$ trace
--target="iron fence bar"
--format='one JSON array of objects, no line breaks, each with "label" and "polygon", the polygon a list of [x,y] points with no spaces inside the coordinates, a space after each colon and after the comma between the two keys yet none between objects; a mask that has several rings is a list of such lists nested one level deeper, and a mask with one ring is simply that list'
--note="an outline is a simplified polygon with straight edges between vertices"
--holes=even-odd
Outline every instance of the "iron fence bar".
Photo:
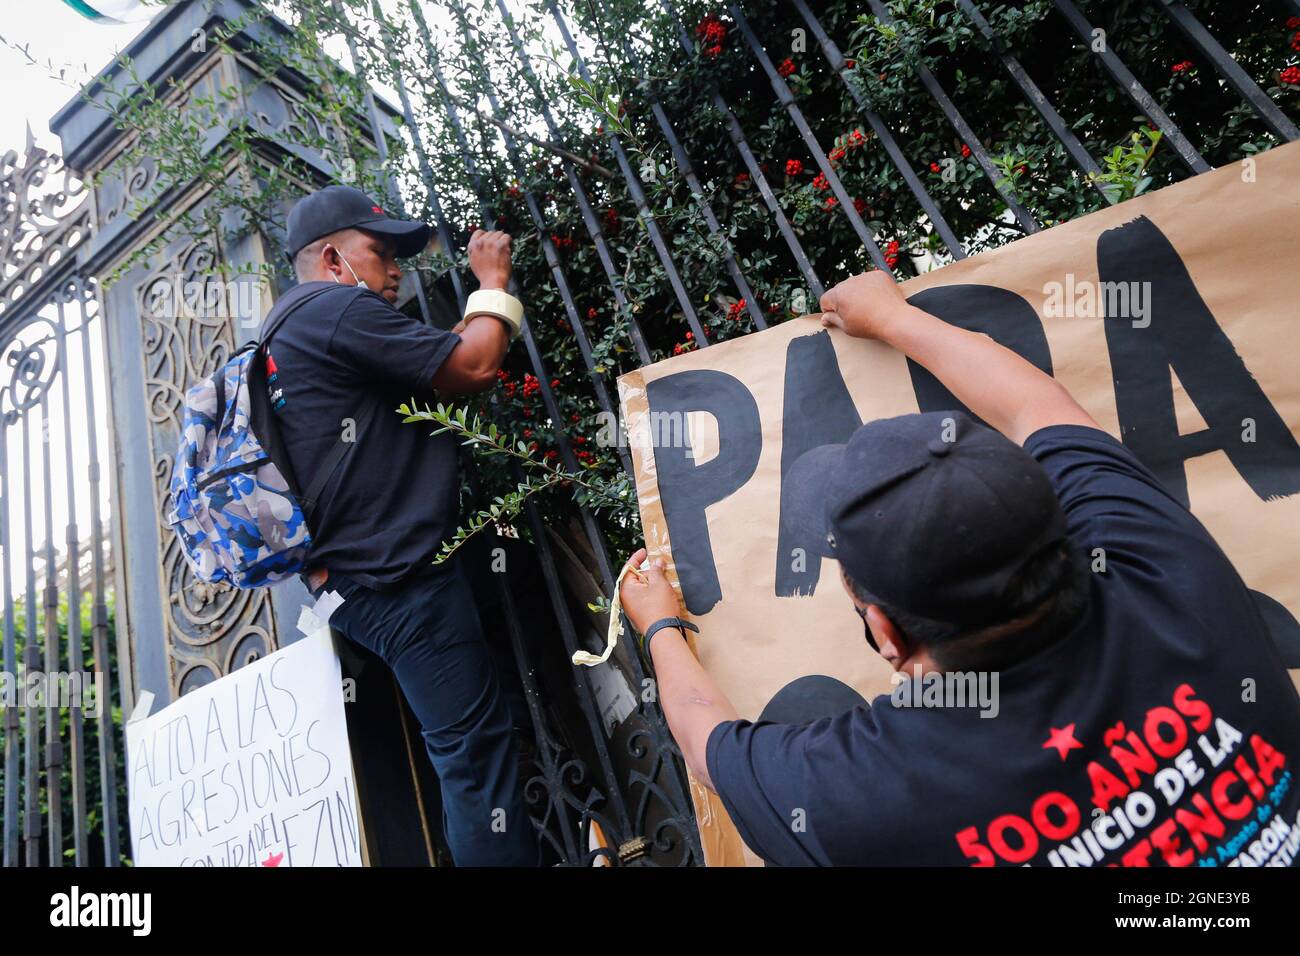
[{"label": "iron fence bar", "polygon": [[[577,676],[580,703],[604,778],[608,786],[606,797],[612,805],[618,826],[625,838],[634,835],[635,825],[613,764],[602,720],[594,707],[595,696],[589,668],[572,665],[580,672]],[[544,582],[559,624],[567,661],[580,648],[574,623],[564,594],[559,581],[559,573],[545,528],[535,504],[531,500],[526,503],[525,512],[536,542],[538,556],[542,566]]]},{"label": "iron fence bar", "polygon": [[[71,425],[71,408],[65,303],[61,296],[57,301],[58,322],[57,331],[58,362],[64,418],[63,436],[67,507],[68,512],[65,538],[68,556],[67,579],[68,607],[67,614],[68,665],[71,674],[81,675],[84,670],[80,614],[81,604],[79,568],[80,558],[80,541],[77,524]],[[74,828],[74,866],[87,866],[87,849],[84,735],[82,712],[79,701],[70,701],[69,724],[69,740]]]},{"label": "iron fence bar", "polygon": [[[525,499],[524,509],[533,531],[546,588],[569,658],[579,648],[576,631],[559,580],[559,575],[545,530],[533,500]],[[600,718],[593,710],[595,697],[586,668],[579,668],[580,703],[605,780],[612,785],[604,796],[611,802],[616,813],[618,829],[624,834],[632,833],[631,819],[621,789],[616,785],[617,775],[614,770]],[[529,659],[526,655],[516,661],[523,683],[527,686],[533,682],[531,668],[525,665]],[[522,476],[518,464],[512,461],[510,470],[517,481]],[[493,412],[499,412],[495,398],[488,396]],[[504,588],[504,582],[494,575],[499,592]],[[461,298],[457,305],[462,313],[467,302]]]},{"label": "iron fence bar", "polygon": [[[607,132],[606,138],[615,156],[629,193],[665,272],[674,295],[691,330],[701,344],[708,345],[708,337],[685,287],[637,176],[629,162],[620,140],[614,132]],[[516,30],[513,17],[502,0],[496,0],[496,5],[525,75],[531,83],[543,117],[554,139],[561,138],[537,74]],[[582,77],[589,80],[585,65],[563,22],[556,20]]]},{"label": "iron fence bar", "polygon": [[[117,799],[116,727],[113,723],[111,705],[113,676],[108,647],[108,619],[103,551],[104,531],[100,505],[101,471],[95,427],[88,427],[87,461],[91,530],[91,566],[94,600],[92,607],[92,641],[96,670],[104,674],[104,705],[100,707],[97,722],[104,838],[105,866],[119,867],[121,849]],[[87,306],[90,301],[96,301],[96,316],[101,314],[94,293],[74,280],[73,289],[77,297],[83,332],[82,360],[86,416],[89,424],[97,421],[94,397],[94,374],[91,358],[91,321]],[[118,681],[119,698],[126,686],[126,678]],[[119,669],[130,666],[128,662],[119,661]],[[123,714],[127,713],[126,700],[122,698]]]},{"label": "iron fence bar", "polygon": [[[659,755],[676,753],[676,748],[661,711],[656,705],[643,712]],[[548,0],[547,5],[583,78],[591,83],[590,76],[565,21],[553,3]],[[609,138],[630,189],[640,193],[640,184],[632,170],[617,136],[611,134]],[[595,552],[600,557],[606,578],[606,590],[612,590],[614,584],[603,537],[597,532],[593,538]],[[691,168],[661,107],[656,101],[657,119],[670,142],[675,144],[686,171]],[[669,806],[682,806],[688,798],[688,790],[683,787],[678,767],[670,762],[671,779],[676,789],[675,801],[668,797]],[[735,274],[739,276],[741,290],[760,328],[766,327],[757,304],[737,264]],[[497,0],[498,6],[510,32],[517,51],[528,73],[532,76],[531,68],[501,0]],[[693,828],[685,824],[683,815],[673,817],[697,857],[703,852]],[[633,670],[634,680],[641,684],[646,676],[639,656],[633,653],[626,656]],[[660,242],[661,257],[670,270],[670,274],[675,274],[675,266],[671,265],[671,257]],[[653,218],[641,192],[640,207],[645,213],[649,226],[653,226]],[[710,345],[706,336],[697,328],[701,348]],[[534,534],[541,534],[534,512],[529,512],[530,520],[535,521]],[[549,117],[549,111],[543,106],[550,129],[555,134],[555,128]],[[704,206],[708,216],[713,216],[706,200]],[[545,399],[548,387],[543,383],[543,394]],[[540,356],[535,356],[534,363],[540,363]],[[728,259],[734,264],[734,257]]]},{"label": "iron fence bar", "polygon": [[[530,357],[548,415],[555,424],[555,433],[566,468],[575,472],[580,468],[567,433],[559,407],[550,384],[550,374],[533,336],[530,324],[525,316],[520,334]],[[401,97],[406,121],[425,176],[425,186],[440,234],[451,235],[434,185],[436,181],[415,120],[413,109],[391,46],[391,36],[381,27],[385,47]],[[496,229],[496,218],[485,199],[481,178],[456,115],[452,121],[456,131],[461,158],[471,179],[484,227],[488,229]],[[592,542],[600,541],[601,536],[588,508],[580,505],[579,510],[587,533]],[[602,565],[602,574],[607,590],[613,585],[612,571],[602,549],[597,549]],[[522,294],[512,275],[510,286],[512,293],[523,299]],[[463,292],[458,292],[457,301],[465,302]],[[373,0],[378,18],[383,12],[377,9],[377,0]],[[447,104],[449,114],[455,108]],[[627,471],[631,472],[629,461]]]},{"label": "iron fence bar", "polygon": [[[61,671],[61,656],[58,644],[58,598],[57,565],[54,546],[52,501],[52,473],[50,451],[52,436],[48,387],[43,387],[40,403],[42,419],[41,449],[43,485],[42,492],[45,541],[44,551],[43,622],[47,689],[55,674]],[[45,711],[45,763],[49,829],[47,845],[47,855],[50,867],[61,867],[63,835],[62,816],[62,779],[63,757],[60,710],[55,702],[58,694],[48,694]],[[53,375],[59,375],[63,370],[55,368]]]},{"label": "iron fence bar", "polygon": [[[555,424],[554,428],[567,468],[576,472],[579,466],[570,444],[559,407],[549,383],[549,373],[534,340],[529,323],[525,317],[522,329],[522,336],[537,374],[547,412]],[[607,587],[612,587],[613,578],[603,546],[603,541],[588,508],[580,505],[579,509],[587,533],[601,562],[602,576],[606,579]],[[484,223],[489,229],[495,227],[495,217],[483,198],[481,182],[466,143],[462,137],[460,143],[463,158],[475,182],[475,189]],[[558,592],[556,583],[550,579],[558,573],[543,530],[537,532],[538,548],[542,553],[544,575],[554,605],[557,595],[563,604],[563,596]],[[595,719],[593,733],[597,735],[594,741],[608,780],[616,780],[608,754],[599,720],[588,714],[589,720]],[[431,207],[441,232],[449,235],[449,231],[432,177],[425,184]],[[623,821],[625,832],[630,824],[621,794],[615,786],[613,802]],[[573,629],[571,619],[567,625],[561,619],[561,630],[571,639],[574,646],[569,649],[571,654],[576,647],[576,633]],[[498,587],[503,589],[505,606],[508,612],[515,606],[502,581],[497,581]],[[410,107],[409,97],[404,97],[404,106],[407,110],[407,123],[414,130],[416,126]],[[513,639],[517,636],[518,622],[507,613]],[[394,58],[390,57],[398,84],[402,87],[399,69]],[[530,520],[535,519],[535,506],[529,501],[528,506]],[[464,310],[466,300],[462,293],[457,296],[460,309]],[[518,658],[521,672],[527,670],[522,665],[527,659],[526,653]],[[563,612],[556,606],[557,618],[567,613],[567,604]],[[512,276],[511,286],[514,291],[519,290]],[[584,710],[588,709],[588,700],[583,700]],[[530,681],[531,675],[526,673],[523,680]],[[385,32],[385,43],[391,42]],[[455,108],[447,104],[448,112]],[[517,465],[515,471],[518,476]]]},{"label": "iron fence bar", "polygon": [[[556,424],[555,431],[567,468],[577,471],[579,466],[572,452],[559,408],[549,384],[549,374],[525,319],[523,334],[526,346],[538,377],[547,413]],[[588,508],[579,505],[579,511],[587,534],[599,563],[605,591],[612,591],[615,581],[604,540]],[[543,568],[549,590],[553,586],[549,574],[558,574],[545,533],[533,503],[529,502],[526,512],[538,543],[539,551],[544,550]],[[607,757],[607,746],[600,721],[589,714],[593,734],[600,734],[594,741],[608,775],[607,780],[613,782],[618,779]],[[476,191],[485,222],[495,219],[480,193]],[[622,804],[622,790],[615,785],[610,791],[618,793],[621,813],[626,818],[626,807]],[[551,594],[553,606],[557,600],[563,601],[563,595],[556,584]],[[583,674],[587,695],[592,700],[589,678]],[[566,648],[570,657],[577,648],[575,631],[573,645]],[[631,833],[631,818],[625,820],[624,833]],[[562,621],[562,634],[573,628],[570,620],[567,631]],[[583,708],[587,711],[587,698],[583,699]],[[512,279],[512,289],[518,290]],[[504,582],[498,582],[499,587],[504,587]]]},{"label": "iron fence bar", "polygon": [[[3,662],[5,668],[17,676],[19,669],[18,665],[11,567],[12,557],[10,526],[10,490],[8,452],[8,423],[2,406],[0,406],[0,553],[3,557],[3,567],[0,571],[0,585],[3,589],[4,612]],[[4,714],[4,755],[5,777],[4,800],[4,867],[17,866],[20,834],[18,795],[20,791],[15,782],[20,780],[19,760],[21,724],[18,707],[6,707]],[[0,401],[4,393],[0,389]]]},{"label": "iron fence bar", "polygon": [[1123,62],[1111,49],[1103,30],[1101,50],[1094,49],[1094,27],[1083,15],[1072,0],[1052,0],[1055,8],[1083,41],[1085,47],[1094,53],[1119,87],[1126,93],[1141,112],[1151,120],[1174,149],[1179,158],[1190,171],[1197,174],[1209,171],[1210,166]]},{"label": "iron fence bar", "polygon": [[[673,258],[664,241],[638,176],[634,172],[618,135],[611,131],[605,135],[614,154],[639,214],[644,221],[659,256],[666,268],[670,283],[687,319],[701,346],[709,345],[709,339],[698,319],[692,302],[682,283]],[[581,77],[589,83],[593,81],[565,20],[552,0],[547,0],[546,5],[554,20]],[[752,301],[753,294],[741,274],[739,283],[743,290],[748,290],[748,296],[742,291],[751,312],[761,322],[761,312]],[[498,5],[505,14],[503,0],[498,0]],[[733,280],[739,271],[737,265],[732,272]],[[728,255],[728,264],[734,264],[734,257]]]},{"label": "iron fence bar", "polygon": [[[531,190],[525,190],[525,201],[542,245],[543,253],[562,300],[569,322],[585,364],[598,402],[604,412],[617,418],[602,374],[597,371],[591,347],[556,250],[548,235],[549,229],[535,196]],[[430,65],[446,112],[481,206],[485,190],[458,112],[442,73],[422,12],[414,0],[408,0],[423,42],[430,55]],[[512,137],[504,134],[507,156],[521,182],[526,177]],[[628,475],[633,472],[630,458],[620,445],[618,450],[621,463]]]},{"label": "iron fence bar", "polygon": [[[605,540],[587,506],[579,505],[578,509],[594,555],[599,563],[604,592],[612,593],[616,583]],[[559,423],[563,419],[549,383],[549,373],[528,327],[525,322],[524,340],[540,382],[544,402],[553,421]],[[676,747],[661,710],[656,705],[642,711],[658,755],[676,753]],[[689,792],[676,765],[666,761],[676,794],[664,797],[673,809],[686,806]],[[557,424],[555,431],[566,466],[571,470],[579,469],[563,426]],[[638,654],[631,653],[627,655],[634,686],[644,686],[647,675]],[[528,514],[535,536],[544,536],[536,511],[530,507]],[[686,836],[690,837],[690,830],[680,810],[674,817]],[[489,220],[492,214],[480,197],[482,213]],[[630,622],[624,617],[624,633],[631,633]],[[697,857],[701,849],[688,839]],[[611,767],[609,780],[616,780]],[[568,647],[570,657],[575,648]],[[589,680],[584,677],[590,693]]]},{"label": "iron fence bar", "polygon": [[[456,136],[459,149],[480,206],[480,213],[486,223],[495,223],[495,217],[486,201],[483,183],[453,100],[446,89],[436,54],[418,6],[412,1],[411,6],[430,57],[435,78],[444,95],[444,105]],[[528,324],[525,320],[524,340],[537,376],[548,415],[557,423],[555,430],[567,468],[574,471],[579,467],[572,451],[559,407],[549,383],[550,376]],[[604,591],[612,591],[615,581],[605,540],[587,506],[578,506],[584,528],[600,566]],[[652,705],[644,714],[659,754],[672,754],[675,747],[661,711]],[[669,806],[684,807],[689,796],[677,766],[665,760],[674,785],[676,802],[669,798]],[[575,329],[582,328],[557,259],[554,260],[553,269],[565,298]],[[527,194],[530,211],[541,234],[545,236],[544,222],[533,194],[530,189]],[[631,653],[628,657],[636,684],[641,687],[646,675],[638,656]],[[686,834],[695,854],[699,855],[700,849],[680,811],[675,818]],[[603,393],[603,382],[595,371],[589,349],[584,351],[589,370]],[[513,143],[508,142],[510,157],[519,172],[519,160]],[[407,122],[416,132],[408,98],[403,102],[408,112]],[[441,207],[435,198],[434,208],[441,216]],[[431,193],[435,192],[432,180],[426,184]],[[625,457],[621,444],[616,445],[621,457]],[[395,76],[400,89],[404,87],[399,76]],[[624,467],[631,474],[630,461]],[[391,40],[385,32],[385,44]],[[395,64],[397,60],[390,55],[389,60]]]},{"label": "iron fence bar", "polygon": [[[450,232],[434,187],[435,179],[423,142],[392,46],[390,34],[381,26],[385,47],[401,97],[404,113],[421,166],[440,235],[447,237],[444,241],[450,245]],[[496,228],[496,218],[485,200],[483,184],[459,118],[450,96],[446,95],[444,105],[456,136],[461,158],[470,177],[484,226],[489,229]],[[557,423],[563,421],[549,384],[550,376],[536,346],[529,323],[525,319],[522,335],[534,367],[549,415]],[[585,336],[562,273],[557,279],[562,285],[562,294],[582,349],[585,342]],[[566,465],[571,471],[579,468],[565,429],[557,424],[557,436]],[[605,411],[614,414],[602,379],[594,370],[594,362],[588,361],[588,370],[597,386],[597,398]],[[431,64],[440,85],[446,93],[439,66],[435,60]],[[380,24],[386,24],[378,7],[378,0],[372,0],[373,9]],[[619,448],[620,457],[626,470],[631,473],[631,464]],[[457,300],[463,300],[462,286],[457,280]],[[539,210],[538,233],[544,232]],[[585,523],[590,521],[589,512],[583,507]],[[593,523],[588,529],[589,535],[596,534]],[[511,288],[518,290],[512,276]],[[588,356],[590,349],[587,345],[583,354]],[[458,270],[452,269],[452,274],[458,278]],[[434,50],[426,43],[432,57]]]},{"label": "iron fence bar", "polygon": [[[613,592],[615,580],[605,540],[586,506],[579,506],[586,532],[600,566],[603,587],[606,592]],[[538,377],[544,402],[553,421],[560,423],[563,419],[549,384],[549,374],[529,329],[525,323],[525,342]],[[675,746],[661,710],[655,705],[643,712],[658,754],[670,754],[675,752]],[[474,181],[476,195],[479,199],[481,215],[487,220],[493,219],[491,211],[484,199],[481,181],[463,134],[458,134],[458,140],[464,162]],[[682,806],[688,798],[688,789],[683,786],[679,770],[675,764],[667,763],[676,791],[677,806]],[[557,425],[556,432],[567,467],[575,471],[578,466],[573,456],[563,427]],[[636,686],[642,686],[647,675],[637,654],[628,654],[627,658]],[[459,120],[453,105],[449,103],[445,106],[459,130]],[[625,619],[625,632],[630,633]]]},{"label": "iron fence bar", "polygon": [[[548,840],[562,860],[577,860],[580,854],[578,842],[569,828],[565,826],[562,813],[565,808],[564,789],[555,782],[562,780],[564,770],[555,757],[563,749],[560,743],[551,737],[539,700],[537,684],[530,674],[524,676],[525,697],[536,734],[544,738],[545,746],[537,748],[550,811],[554,813],[563,847],[559,845],[547,827],[545,813],[538,829],[540,838]],[[517,661],[528,660],[528,652],[519,623],[519,612],[512,593],[502,575],[494,575],[496,590],[501,601],[513,652]],[[524,782],[525,800],[532,780]]]},{"label": "iron fence bar", "polygon": [[[569,658],[578,649],[568,608],[558,584],[558,574],[542,522],[536,508],[530,502],[526,511],[534,536],[539,543],[539,556],[543,562],[544,577],[554,605],[561,620],[561,630],[565,644],[566,654]],[[617,799],[616,803],[625,834],[633,835],[636,828],[624,802],[624,798],[606,748],[603,724],[589,704],[594,698],[590,677],[590,668],[578,666],[584,713],[587,717],[607,779],[615,784],[610,790]],[[675,814],[675,819],[679,819],[683,838],[696,859],[702,859],[702,848],[694,828],[681,823],[680,815]],[[687,806],[687,799],[674,768],[671,778],[678,791],[676,804],[669,804],[674,809]],[[671,749],[659,749],[658,754],[670,753]]]},{"label": "iron fence bar", "polygon": [[[538,551],[548,592],[570,654],[577,648],[577,638],[555,578],[558,573],[543,529],[536,534]],[[594,745],[607,781],[616,781],[598,716],[592,713],[592,702],[596,699],[584,674],[585,687],[580,702],[592,732]],[[499,575],[493,575],[502,602],[513,644],[519,623],[512,621],[510,611],[516,610]],[[531,701],[537,692],[526,649],[523,656],[515,658],[521,679]],[[630,819],[620,791],[614,786],[609,795],[604,795],[613,805],[624,833],[630,832]],[[430,208],[434,215],[441,235],[451,235],[431,180],[425,184],[429,195]],[[358,75],[368,88],[354,42],[348,37]],[[458,310],[464,312],[466,301],[463,283],[456,282]],[[530,520],[540,527],[540,521],[535,519],[535,504],[530,500],[524,504]],[[517,480],[520,476],[518,466],[512,462],[512,471]],[[494,399],[488,398],[495,412],[497,407]],[[382,130],[377,128],[374,134],[382,138]],[[472,482],[477,485],[477,477],[471,476]],[[453,265],[452,272],[459,271]]]},{"label": "iron fence bar", "polygon": [[[737,150],[782,236],[795,259],[801,274],[811,289],[815,298],[819,299],[826,290],[802,247],[749,145],[739,121],[716,84],[710,83],[710,98],[713,106],[722,118],[728,136]],[[695,56],[696,48],[671,0],[659,0],[677,28],[679,42],[688,56]]]},{"label": "iron fence bar", "polygon": [[[557,253],[547,233],[547,225],[535,196],[531,190],[526,190],[525,200],[542,244],[545,258],[555,280],[598,401],[603,411],[617,419],[617,415],[607,390],[603,375],[597,371],[592,350]],[[496,221],[484,198],[484,188],[456,109],[451,100],[447,99],[443,104],[454,129],[463,160],[474,184],[474,190],[480,205],[480,214],[487,221]],[[550,392],[549,378],[538,358],[533,362],[545,400]],[[630,475],[633,471],[630,456],[620,445],[616,447],[622,468]],[[523,172],[512,143],[508,148],[510,159],[517,173],[522,176]],[[576,461],[565,450],[569,440],[565,434],[561,451],[568,467],[576,467]],[[532,359],[535,348],[531,327],[527,327],[525,342]],[[440,69],[435,63],[434,69],[441,85],[442,81]],[[558,406],[552,420],[560,421]]]},{"label": "iron fence bar", "polygon": [[958,5],[989,44],[1026,98],[1039,114],[1076,164],[1085,174],[1085,180],[1110,205],[1118,200],[1103,188],[1099,178],[1102,170],[1018,60],[1008,49],[1002,38],[997,35],[972,0],[957,0]]},{"label": "iron fence bar", "polygon": [[[681,172],[699,208],[711,235],[724,248],[726,267],[757,329],[762,330],[768,327],[761,307],[740,266],[731,243],[726,236],[690,160],[657,95],[652,92],[647,78],[639,84],[660,130],[668,144],[676,165]],[[622,40],[623,51],[634,71],[641,74],[641,67],[625,34]]]},{"label": "iron fence bar", "polygon": [[[391,201],[395,204],[400,217],[405,217],[404,204],[394,178],[388,167],[388,152],[386,139],[376,101],[362,68],[354,35],[338,0],[332,0],[335,11],[339,19],[353,65],[363,91],[363,96],[380,167],[385,170],[387,187]],[[423,285],[416,277],[415,294],[424,324],[433,324]]]},{"label": "iron fence bar", "polygon": [[[657,96],[646,89],[646,99],[650,101],[650,109],[673,157],[686,180],[708,227],[708,232],[723,249],[727,269],[756,328],[767,329],[767,321],[763,319],[763,311],[736,259],[736,255],[724,234],[722,228],[688,159]],[[591,78],[563,17],[553,0],[547,0],[546,4],[583,79],[591,83]],[[623,51],[633,69],[641,72],[626,36],[623,37]],[[630,167],[623,158],[623,147],[616,136],[611,134],[610,142],[615,146],[625,173],[630,175]],[[707,339],[703,339],[702,345],[708,345]]]},{"label": "iron fence bar", "polygon": [[863,116],[871,127],[894,165],[915,197],[951,256],[956,260],[967,257],[961,243],[902,151],[896,139],[881,115],[871,107],[864,97],[858,84],[852,81],[845,57],[827,33],[819,20],[808,7],[805,0],[793,0],[795,7],[811,30],[830,66],[839,76]]},{"label": "iron fence bar", "polygon": [[[383,27],[386,22],[378,5],[378,0],[372,0],[372,14],[380,25],[382,40],[389,62],[392,66],[397,82],[395,83],[422,174],[428,184],[435,181],[434,173],[417,124],[415,122],[409,94],[396,66],[396,57],[392,47],[391,38]],[[450,233],[446,228],[444,219],[438,217],[438,235],[446,255],[450,258],[452,245]],[[457,299],[464,296],[459,270],[447,269]],[[423,284],[417,281],[417,285]]]},{"label": "iron fence bar", "polygon": [[[952,101],[930,69],[921,62],[913,68],[919,80],[964,142],[970,149],[979,167],[1023,231],[1030,234],[1040,231],[1040,227],[1031,213],[1016,199],[1014,193],[1005,186],[1005,177],[1001,175],[993,163],[981,140]],[[896,21],[881,0],[869,0],[873,15],[886,25],[894,26]]]},{"label": "iron fence bar", "polygon": [[1288,141],[1300,140],[1300,131],[1218,42],[1181,0],[1156,0],[1156,3],[1202,55],[1211,61],[1218,72],[1241,96],[1271,131],[1281,139]]},{"label": "iron fence bar", "polygon": [[[628,301],[602,229],[594,213],[585,189],[582,185],[571,162],[561,157],[561,162],[575,197],[586,229],[592,240],[603,270],[611,287],[619,313],[627,316],[630,338],[643,364],[652,363],[651,354],[637,319]],[[478,45],[459,0],[451,0],[450,5],[462,27],[463,34],[477,53]],[[483,91],[495,116],[503,115],[490,75],[483,75]],[[497,127],[508,150],[514,149],[514,138],[504,129]]]},{"label": "iron fence bar", "polygon": [[[40,671],[39,646],[36,642],[36,593],[31,505],[31,448],[29,414],[23,412],[22,419],[25,555],[26,562],[25,577],[26,588],[25,609],[27,621],[24,638],[24,664],[28,675]],[[38,739],[41,725],[39,713],[29,697],[24,704],[26,742],[24,829],[27,866],[38,866],[40,862],[40,841],[42,825],[38,799],[39,749]]]},{"label": "iron fence bar", "polygon": [[806,120],[787,84],[780,75],[737,4],[733,2],[728,4],[728,9],[755,57],[766,75],[777,98],[784,108],[831,188],[840,207],[876,268],[892,273],[883,253],[858,213],[854,203],[854,197],[850,196]]}]

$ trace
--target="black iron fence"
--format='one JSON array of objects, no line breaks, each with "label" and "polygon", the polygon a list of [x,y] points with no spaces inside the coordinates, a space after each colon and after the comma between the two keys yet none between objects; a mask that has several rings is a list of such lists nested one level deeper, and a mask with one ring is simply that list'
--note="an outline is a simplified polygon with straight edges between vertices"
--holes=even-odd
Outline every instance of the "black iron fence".
[{"label": "black iron fence", "polygon": [[12,150],[1,159],[6,225],[0,241],[0,504],[0,591],[3,601],[3,798],[4,865],[117,865],[123,840],[119,818],[121,720],[113,717],[121,680],[111,609],[111,549],[107,516],[107,457],[102,356],[103,325],[94,281],[76,272],[73,251],[90,233],[87,193],[56,157],[29,141],[22,157]]}]

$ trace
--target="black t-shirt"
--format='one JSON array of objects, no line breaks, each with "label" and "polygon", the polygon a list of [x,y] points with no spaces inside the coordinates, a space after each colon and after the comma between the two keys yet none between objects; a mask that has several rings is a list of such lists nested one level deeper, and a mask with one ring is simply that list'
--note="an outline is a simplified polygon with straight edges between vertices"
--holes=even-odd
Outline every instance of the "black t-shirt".
[{"label": "black t-shirt", "polygon": [[[458,521],[457,443],[449,433],[430,437],[435,426],[418,423],[403,424],[397,406],[412,399],[433,404],[432,378],[460,339],[458,334],[426,325],[395,310],[379,293],[339,284],[333,290],[313,298],[287,318],[271,339],[267,372],[271,401],[298,484],[305,493],[332,447],[343,437],[356,441],[323,488],[312,523],[313,544],[307,566],[347,574],[363,584],[382,589],[425,569]],[[334,283],[307,282],[285,293],[295,298]],[[371,422],[362,428],[367,408]]]},{"label": "black t-shirt", "polygon": [[924,701],[926,676],[911,678],[866,706],[803,724],[725,721],[710,733],[706,753],[709,776],[745,842],[765,860],[782,865],[1295,865],[1300,856],[1296,758],[1300,750],[1300,700],[1247,588],[1206,530],[1121,443],[1095,428],[1061,425],[1038,430],[1024,446],[1047,469],[1067,516],[1069,533],[1091,562],[1103,557],[1106,571],[1089,573],[1089,606],[1067,635],[999,674],[995,707],[927,707],[895,706],[898,701]]}]

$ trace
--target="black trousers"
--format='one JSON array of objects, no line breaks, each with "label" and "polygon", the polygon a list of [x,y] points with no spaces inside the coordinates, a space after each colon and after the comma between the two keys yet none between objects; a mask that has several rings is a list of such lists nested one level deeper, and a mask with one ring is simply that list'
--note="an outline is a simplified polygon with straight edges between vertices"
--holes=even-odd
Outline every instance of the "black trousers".
[{"label": "black trousers", "polygon": [[349,639],[376,654],[391,668],[421,725],[426,749],[441,784],[444,834],[456,866],[538,866],[541,860],[538,834],[526,812],[519,776],[517,753],[510,712],[485,638],[470,583],[459,560],[451,560],[447,569],[428,577],[413,579],[392,591],[378,592],[332,571],[320,591],[336,590],[345,600],[333,613],[329,624]]}]

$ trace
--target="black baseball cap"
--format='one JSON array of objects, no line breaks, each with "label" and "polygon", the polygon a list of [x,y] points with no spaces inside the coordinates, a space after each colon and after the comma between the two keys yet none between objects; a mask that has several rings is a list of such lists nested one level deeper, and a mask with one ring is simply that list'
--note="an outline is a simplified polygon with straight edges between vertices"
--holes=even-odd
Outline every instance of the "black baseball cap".
[{"label": "black baseball cap", "polygon": [[417,255],[428,243],[432,230],[427,223],[390,218],[384,210],[361,190],[345,185],[331,185],[306,196],[295,204],[288,217],[288,233],[287,252],[291,259],[305,246],[322,237],[346,228],[359,228],[394,237],[399,258]]},{"label": "black baseball cap", "polygon": [[961,626],[990,624],[1002,608],[1000,601],[1012,576],[1032,559],[1066,539],[1065,518],[1051,482],[1038,462],[1016,443],[958,411],[940,411],[877,420],[857,428],[847,443],[819,446],[798,457],[785,476],[782,494],[783,523],[808,532],[821,554],[838,559],[847,576],[885,603],[919,617]]}]

